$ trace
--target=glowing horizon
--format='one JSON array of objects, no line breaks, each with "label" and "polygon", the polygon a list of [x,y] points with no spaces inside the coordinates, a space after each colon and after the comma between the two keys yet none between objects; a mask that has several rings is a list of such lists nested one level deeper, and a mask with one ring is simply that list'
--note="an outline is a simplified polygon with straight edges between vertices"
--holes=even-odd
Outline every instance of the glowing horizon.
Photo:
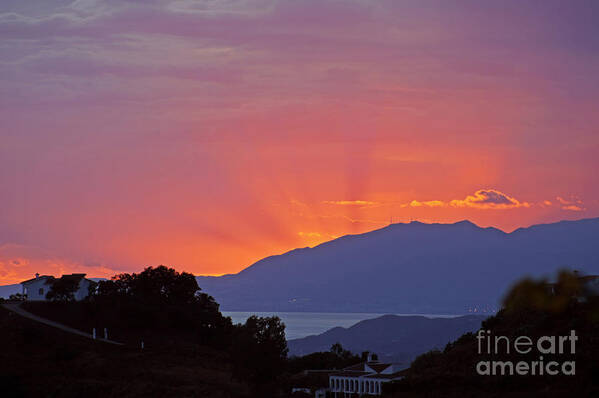
[{"label": "glowing horizon", "polygon": [[394,221],[453,222],[465,219],[506,231],[535,224],[599,216],[599,131],[599,75],[599,27],[594,18],[598,9],[596,3],[547,1],[465,2],[459,4],[385,1],[173,0],[162,2],[52,0],[33,2],[7,2],[0,6],[0,198],[0,284],[16,283],[38,272],[52,274],[81,272],[100,277],[141,270],[142,266],[164,264],[202,276],[235,273],[267,256],[321,243],[343,235],[374,230]]},{"label": "glowing horizon", "polygon": [[[81,271],[91,272],[93,274],[87,274],[87,278],[109,278],[121,272],[139,272],[148,266],[166,265],[170,267],[174,267],[181,271],[191,272],[198,276],[221,276],[231,274],[235,274],[250,266],[266,257],[284,254],[295,249],[307,247],[313,248],[322,244],[350,234],[336,236],[332,235],[324,236],[318,233],[314,233],[304,234],[299,231],[298,235],[313,238],[313,243],[306,246],[301,246],[281,249],[281,251],[270,253],[255,259],[237,269],[229,272],[215,273],[199,273],[188,270],[183,263],[178,265],[160,263],[152,264],[142,264],[121,269],[117,267],[113,268],[108,268],[104,266],[92,266],[68,262],[64,262],[61,260],[51,260],[45,259],[41,266],[35,261],[29,264],[28,263],[30,259],[25,259],[24,265],[29,265],[36,268],[29,268],[33,270],[40,268],[55,270],[57,272],[44,272],[48,274],[61,275]],[[418,222],[426,224],[453,224],[462,221],[473,221],[466,219],[444,222],[429,220],[419,220],[411,218],[408,220],[402,220],[390,219],[387,224],[381,223],[381,226],[359,232],[351,233],[356,234],[366,233],[381,229],[392,224],[408,224],[414,222]],[[20,276],[13,275],[11,279],[7,279],[0,283],[0,285],[14,284],[30,278],[35,274]],[[481,228],[493,227],[503,231],[503,232],[510,233],[519,228],[526,228],[533,225],[516,227],[509,230],[504,230],[491,225],[481,225],[473,223]],[[566,221],[574,221],[578,219],[564,219],[553,222]],[[2,245],[0,252],[2,252],[8,247]]]}]

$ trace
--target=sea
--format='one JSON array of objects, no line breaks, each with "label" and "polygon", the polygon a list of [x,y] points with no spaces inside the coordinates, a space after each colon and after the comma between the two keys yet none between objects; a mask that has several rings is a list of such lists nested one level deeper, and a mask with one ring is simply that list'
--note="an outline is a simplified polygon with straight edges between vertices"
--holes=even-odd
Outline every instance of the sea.
[{"label": "sea", "polygon": [[[320,334],[334,327],[349,327],[363,320],[376,318],[385,315],[380,313],[327,313],[305,312],[234,312],[222,311],[222,314],[231,318],[234,324],[239,323],[244,323],[250,316],[254,315],[262,317],[278,316],[286,326],[285,332],[287,340],[302,338],[311,335]],[[453,318],[461,315],[423,314],[393,314],[395,315],[412,316],[419,315],[431,318]]]}]

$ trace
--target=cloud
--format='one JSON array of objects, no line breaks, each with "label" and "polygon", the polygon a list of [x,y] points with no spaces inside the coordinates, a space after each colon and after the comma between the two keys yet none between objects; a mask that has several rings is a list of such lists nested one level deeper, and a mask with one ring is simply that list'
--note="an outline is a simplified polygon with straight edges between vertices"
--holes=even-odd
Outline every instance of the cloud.
[{"label": "cloud", "polygon": [[580,199],[576,198],[575,197],[570,200],[567,200],[562,197],[559,196],[555,199],[560,203],[561,207],[562,210],[575,211],[583,211],[587,209],[583,207],[583,203]]},{"label": "cloud", "polygon": [[559,196],[556,198],[558,202],[564,205],[570,204],[571,202],[564,199],[561,197]]},{"label": "cloud", "polygon": [[414,200],[408,203],[401,205],[401,207],[429,207],[433,208],[440,207],[470,208],[483,209],[508,209],[522,207],[528,208],[532,205],[527,202],[522,202],[506,194],[494,189],[484,189],[476,191],[473,195],[469,195],[464,199],[455,199],[448,202],[437,200],[422,201]]},{"label": "cloud", "polygon": [[421,202],[416,200],[414,200],[409,203],[409,206],[414,207],[420,207],[424,206],[429,207],[442,207],[446,206],[446,203],[437,200],[425,201]]},{"label": "cloud", "polygon": [[298,235],[302,237],[319,238],[323,235],[317,232],[300,232],[302,231],[298,232]]},{"label": "cloud", "polygon": [[[460,208],[493,209],[530,208],[533,204],[519,200],[500,191],[493,189],[481,189],[463,199],[455,199],[447,202],[438,200],[421,201],[413,200],[411,202],[402,204],[401,207],[426,207],[433,208],[440,207],[445,208],[449,207]],[[558,196],[556,200],[562,210],[573,211],[585,211],[586,209],[581,200],[575,197],[568,199]],[[555,203],[549,200],[543,200],[533,205],[543,208],[553,206]]]},{"label": "cloud", "polygon": [[59,275],[77,272],[82,272],[87,274],[91,277],[109,277],[119,272],[109,267],[96,263],[84,264],[58,256],[53,255],[47,251],[37,247],[15,244],[4,244],[0,246],[0,285],[11,284],[15,284],[32,277],[38,272],[42,274]]},{"label": "cloud", "polygon": [[349,206],[373,206],[381,204],[378,202],[369,201],[361,200],[342,200],[338,201],[324,201],[321,203],[330,205]]},{"label": "cloud", "polygon": [[493,189],[487,189],[485,190],[478,190],[472,195],[468,195],[465,199],[459,200],[451,200],[450,205],[454,207],[469,207],[483,209],[505,209],[521,207],[529,207],[532,205],[526,202],[521,202],[514,198],[509,196],[506,194]]},{"label": "cloud", "polygon": [[[588,197],[598,197],[592,171],[597,166],[596,47],[599,26],[587,6],[543,7],[543,19],[533,6],[524,10],[519,2],[498,6],[488,2],[458,5],[441,2],[432,8],[420,2],[311,0],[300,1],[264,0],[32,0],[0,3],[0,111],[3,133],[0,148],[0,242],[23,242],[52,249],[56,255],[22,256],[37,262],[23,273],[35,273],[44,260],[74,268],[89,258],[126,265],[177,262],[201,273],[237,272],[242,265],[303,242],[297,231],[359,232],[385,225],[390,216],[408,219],[410,215],[450,218],[450,213],[470,212],[470,208],[511,208],[512,202],[492,205],[476,198],[460,208],[451,207],[451,199],[463,200],[486,181],[503,181],[512,174],[524,177],[509,180],[511,193],[529,192],[533,212],[481,212],[468,218],[508,229],[538,221],[544,216],[541,199],[550,198],[556,212],[576,211],[580,204],[560,205],[551,189],[572,186],[588,187]],[[270,208],[267,203],[282,202],[295,195],[306,202]],[[19,256],[18,264],[1,261],[5,273],[18,271]],[[564,101],[560,86],[568,86],[572,102]],[[571,159],[556,167],[551,166],[558,157]],[[569,139],[577,143],[566,148],[559,144]],[[531,115],[530,104],[543,105]],[[584,202],[594,212],[599,203]],[[335,199],[371,199],[381,202],[357,201]]]},{"label": "cloud", "polygon": [[577,211],[584,211],[584,208],[582,208],[576,205],[569,205],[567,206],[562,206],[563,211],[564,210]]}]

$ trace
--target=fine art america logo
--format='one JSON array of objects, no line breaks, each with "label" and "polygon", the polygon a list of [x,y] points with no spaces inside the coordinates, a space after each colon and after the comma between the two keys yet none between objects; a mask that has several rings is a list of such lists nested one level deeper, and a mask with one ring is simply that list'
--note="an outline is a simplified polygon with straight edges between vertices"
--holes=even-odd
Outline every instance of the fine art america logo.
[{"label": "fine art america logo", "polygon": [[521,336],[511,339],[506,336],[493,336],[490,331],[480,329],[477,334],[479,355],[508,355],[512,356],[517,355],[538,354],[538,359],[530,361],[521,360],[517,361],[507,360],[503,361],[495,360],[481,360],[476,365],[476,370],[479,375],[559,375],[575,375],[575,360],[568,361],[544,360],[543,355],[551,355],[551,359],[558,358],[557,355],[574,355],[576,351],[576,343],[578,339],[575,330],[571,330],[570,334],[565,336],[541,336],[536,341],[527,336]]}]

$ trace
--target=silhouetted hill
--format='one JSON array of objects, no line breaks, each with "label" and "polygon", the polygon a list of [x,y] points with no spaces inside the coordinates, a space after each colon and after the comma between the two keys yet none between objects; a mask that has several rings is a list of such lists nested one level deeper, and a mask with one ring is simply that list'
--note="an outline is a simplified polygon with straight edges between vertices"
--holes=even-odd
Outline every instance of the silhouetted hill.
[{"label": "silhouetted hill", "polygon": [[427,313],[465,313],[470,309],[496,305],[507,288],[517,280],[527,275],[535,276],[548,275],[561,268],[570,267],[589,273],[596,273],[599,269],[599,245],[595,244],[599,232],[599,218],[532,226],[507,233],[494,228],[481,228],[468,221],[451,224],[425,224],[418,222],[406,224],[393,224],[381,229],[362,234],[345,236],[312,248],[296,249],[284,254],[265,258],[236,274],[219,277],[198,277],[199,286],[217,300],[225,311],[295,311],[338,312]]},{"label": "silhouetted hill", "polygon": [[[286,366],[287,344],[284,331],[286,326],[276,317],[251,317],[243,324],[233,325],[231,319],[222,315],[212,297],[200,292],[194,275],[164,266],[146,267],[141,273],[116,275],[108,281],[100,281],[84,300],[75,301],[72,292],[77,289],[77,284],[63,285],[54,282],[51,290],[53,301],[27,301],[19,304],[11,303],[0,307],[0,335],[2,359],[0,363],[0,396],[38,396],[119,396],[168,396],[185,397],[280,396]],[[106,343],[92,338],[89,333],[93,329],[122,344],[103,349]],[[12,382],[11,391],[4,387]]]},{"label": "silhouetted hill", "polygon": [[407,316],[385,315],[380,317],[359,322],[349,328],[337,327],[329,330],[321,334],[288,341],[289,354],[299,356],[321,351],[328,351],[334,343],[339,342],[345,348],[355,353],[366,351],[377,353],[381,360],[403,363],[407,366],[415,356],[434,348],[443,349],[447,343],[454,340],[465,333],[478,330],[485,317],[472,315],[453,318],[429,318],[422,316]]},{"label": "silhouetted hill", "polygon": [[165,346],[147,346],[142,352],[137,345],[115,346],[68,333],[24,318],[8,311],[0,306],[1,359],[0,364],[0,397],[7,397],[166,397],[249,397],[248,386],[231,378],[230,359],[225,351],[176,340]]},{"label": "silhouetted hill", "polygon": [[[502,310],[482,323],[481,332],[467,333],[440,351],[431,351],[416,358],[404,373],[405,378],[384,387],[386,397],[519,397],[599,397],[599,296],[582,294],[575,275],[564,273],[558,277],[558,282],[552,291],[546,289],[545,281],[525,280],[514,286],[508,294]],[[527,339],[531,342],[528,349],[516,348],[515,342]],[[557,342],[574,333],[576,338],[558,346]],[[539,345],[539,340],[549,340],[553,348],[549,350],[546,342]],[[494,343],[499,336],[503,343]]]},{"label": "silhouetted hill", "polygon": [[0,297],[4,298],[8,298],[11,295],[16,293],[20,293],[22,292],[22,288],[20,284],[15,284],[11,285],[6,285],[0,286]]}]

